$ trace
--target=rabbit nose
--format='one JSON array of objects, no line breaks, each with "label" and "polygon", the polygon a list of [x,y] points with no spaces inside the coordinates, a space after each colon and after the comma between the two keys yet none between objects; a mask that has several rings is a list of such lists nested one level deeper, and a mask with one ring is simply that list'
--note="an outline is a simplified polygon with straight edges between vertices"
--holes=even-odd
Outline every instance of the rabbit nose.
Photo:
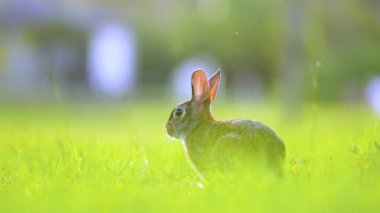
[{"label": "rabbit nose", "polygon": [[167,123],[166,126],[166,130],[168,135],[173,137],[174,135],[174,130],[173,126],[169,123]]}]

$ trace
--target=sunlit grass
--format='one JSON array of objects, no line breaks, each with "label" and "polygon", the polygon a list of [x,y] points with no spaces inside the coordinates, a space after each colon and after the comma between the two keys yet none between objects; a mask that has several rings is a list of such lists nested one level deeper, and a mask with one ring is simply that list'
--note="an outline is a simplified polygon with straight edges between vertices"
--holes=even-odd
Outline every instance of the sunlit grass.
[{"label": "sunlit grass", "polygon": [[136,104],[45,106],[0,107],[0,205],[3,212],[75,211],[79,212],[108,211],[128,212],[133,211],[213,211],[226,212],[230,211],[313,212],[377,212],[380,196],[380,122],[363,106],[320,106],[317,111],[312,111],[310,106],[305,106],[292,116],[283,113],[278,105],[259,106],[250,104],[232,105],[217,104],[214,111],[216,117],[221,119],[234,118],[248,118],[262,121],[274,129],[286,142],[287,154],[284,177],[279,179],[270,175],[252,175],[244,171],[240,174],[217,174],[206,183],[202,183],[188,165],[179,142],[167,138],[164,128],[172,104],[157,104],[157,101]]}]

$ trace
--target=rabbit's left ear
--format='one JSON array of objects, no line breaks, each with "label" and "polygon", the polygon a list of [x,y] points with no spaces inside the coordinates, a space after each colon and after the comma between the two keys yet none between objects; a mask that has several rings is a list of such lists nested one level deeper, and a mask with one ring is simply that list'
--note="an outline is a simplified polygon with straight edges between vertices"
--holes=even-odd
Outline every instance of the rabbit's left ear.
[{"label": "rabbit's left ear", "polygon": [[209,79],[210,90],[209,94],[211,103],[215,98],[217,93],[217,91],[221,77],[221,71],[222,70],[218,69],[213,76]]},{"label": "rabbit's left ear", "polygon": [[195,100],[196,103],[201,103],[209,97],[210,87],[209,82],[205,73],[202,69],[197,69],[192,75],[192,100]]}]

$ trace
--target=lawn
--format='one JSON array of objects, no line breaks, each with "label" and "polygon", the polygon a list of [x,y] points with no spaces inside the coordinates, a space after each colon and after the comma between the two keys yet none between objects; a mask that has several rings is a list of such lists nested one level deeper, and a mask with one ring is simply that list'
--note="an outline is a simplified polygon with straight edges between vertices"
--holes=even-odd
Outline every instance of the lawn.
[{"label": "lawn", "polygon": [[257,105],[250,103],[233,104],[216,103],[214,113],[216,118],[222,119],[235,118],[248,118],[261,121],[274,129],[286,143],[287,156],[284,168],[284,176],[280,178],[265,174],[251,174],[243,171],[239,174],[217,174],[202,184],[188,164],[179,141],[169,139],[166,135],[164,126],[174,103],[160,103],[152,101],[141,101],[137,103],[48,105],[4,105],[0,107],[0,204],[1,212],[162,212],[166,211],[213,212],[377,212],[380,205],[380,120],[375,118],[366,107],[354,105],[320,105],[316,107],[306,105],[290,114],[286,114],[278,104]]}]

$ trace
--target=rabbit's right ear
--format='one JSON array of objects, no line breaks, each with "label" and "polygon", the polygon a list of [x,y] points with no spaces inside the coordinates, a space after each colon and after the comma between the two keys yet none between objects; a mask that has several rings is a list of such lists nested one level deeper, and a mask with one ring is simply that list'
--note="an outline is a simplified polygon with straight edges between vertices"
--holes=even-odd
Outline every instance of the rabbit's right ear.
[{"label": "rabbit's right ear", "polygon": [[192,100],[193,100],[198,103],[202,103],[205,100],[209,98],[209,94],[210,88],[209,82],[206,75],[204,71],[200,69],[197,70],[192,73]]},{"label": "rabbit's right ear", "polygon": [[216,97],[217,91],[221,77],[221,71],[222,70],[218,69],[213,76],[209,79],[210,90],[209,94],[210,92],[210,100],[211,102],[214,101],[215,97]]}]

